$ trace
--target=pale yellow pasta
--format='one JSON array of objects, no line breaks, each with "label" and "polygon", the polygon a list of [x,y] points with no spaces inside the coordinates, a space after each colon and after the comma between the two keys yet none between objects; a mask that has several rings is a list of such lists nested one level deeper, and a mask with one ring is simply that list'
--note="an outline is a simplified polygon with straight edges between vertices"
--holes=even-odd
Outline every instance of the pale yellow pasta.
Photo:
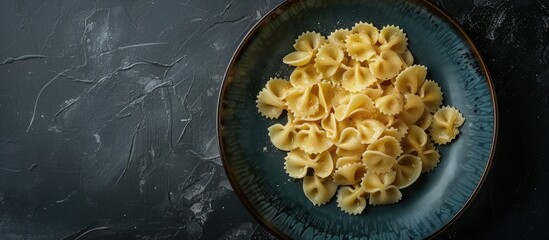
[{"label": "pale yellow pasta", "polygon": [[299,149],[294,149],[289,152],[285,158],[285,168],[290,177],[297,178],[302,178],[306,175],[309,168],[313,170],[315,175],[322,178],[325,178],[331,175],[334,169],[334,165],[333,160],[329,152],[327,151],[322,152],[321,154],[311,155]]},{"label": "pale yellow pasta", "polygon": [[418,96],[414,94],[407,93],[404,97],[406,98],[405,103],[402,111],[399,113],[398,118],[408,125],[410,125],[416,123],[424,113],[425,106],[421,98]]},{"label": "pale yellow pasta", "polygon": [[398,75],[402,65],[403,64],[400,58],[394,51],[389,49],[381,51],[379,55],[375,57],[373,61],[369,63],[369,67],[373,75],[379,79],[384,80],[390,79]]},{"label": "pale yellow pasta", "polygon": [[397,92],[393,92],[393,93],[380,97],[375,100],[375,105],[378,110],[383,113],[387,115],[395,115],[401,112],[404,106],[404,100],[402,96]]},{"label": "pale yellow pasta", "polygon": [[301,89],[292,89],[286,97],[286,101],[288,109],[297,117],[302,117],[309,116],[319,111],[319,107],[320,103],[318,97],[313,94],[312,91],[313,86],[309,86]]},{"label": "pale yellow pasta", "polygon": [[405,52],[407,48],[408,43],[407,42],[406,34],[398,27],[393,25],[389,25],[381,29],[379,35],[380,50],[390,49],[397,53],[397,54],[401,54]]},{"label": "pale yellow pasta", "polygon": [[347,52],[352,59],[362,62],[369,60],[376,56],[377,52],[374,44],[369,41],[369,36],[363,33],[355,33],[347,36],[345,45]]},{"label": "pale yellow pasta", "polygon": [[330,34],[328,37],[328,42],[332,43],[336,45],[342,49],[346,49],[346,40],[347,36],[351,34],[351,33],[352,32],[347,29],[338,29]]},{"label": "pale yellow pasta", "polygon": [[340,167],[335,170],[333,174],[333,181],[339,185],[351,185],[360,182],[366,172],[366,168],[364,164],[360,162],[356,162],[354,163],[350,163]]},{"label": "pale yellow pasta", "polygon": [[362,163],[361,156],[341,156],[337,158],[335,165],[336,168],[339,168],[345,165],[355,163]]},{"label": "pale yellow pasta", "polygon": [[408,47],[408,40],[404,31],[397,26],[389,25],[379,30],[370,23],[358,22],[350,29],[337,29],[326,38],[316,32],[305,32],[296,39],[294,46],[295,50],[284,57],[283,62],[293,67],[288,81],[281,78],[271,78],[257,96],[257,107],[260,114],[271,119],[283,116],[283,111],[287,110],[287,122],[274,124],[268,128],[268,135],[274,147],[287,152],[284,162],[284,169],[291,178],[302,179],[303,192],[314,206],[326,205],[336,194],[337,207],[349,214],[358,214],[363,212],[367,205],[384,205],[396,203],[402,199],[401,189],[416,183],[422,173],[426,173],[434,169],[440,161],[440,155],[434,144],[446,144],[454,139],[460,133],[459,128],[464,122],[464,116],[454,107],[441,107],[443,100],[442,90],[434,80],[426,80],[427,67],[414,64],[414,56]]},{"label": "pale yellow pasta", "polygon": [[315,61],[314,66],[317,70],[324,78],[328,78],[332,76],[336,73],[343,61],[345,57],[344,51],[336,45],[331,43],[327,43],[321,47],[318,51]]},{"label": "pale yellow pasta", "polygon": [[369,68],[362,66],[359,62],[353,61],[352,66],[344,72],[342,76],[341,83],[344,89],[350,92],[356,92],[364,90],[371,85],[377,81],[377,80],[370,72]]},{"label": "pale yellow pasta", "polygon": [[393,166],[396,174],[393,184],[400,189],[406,188],[415,182],[419,177],[421,173],[422,169],[422,163],[421,158],[410,154],[404,154],[398,158],[396,162]]},{"label": "pale yellow pasta", "polygon": [[402,197],[400,190],[396,186],[392,185],[396,177],[396,172],[392,171],[384,173],[375,173],[368,171],[364,177],[362,181],[361,186],[366,192],[370,193],[369,200],[369,205],[383,205],[392,204],[398,202]]},{"label": "pale yellow pasta", "polygon": [[360,134],[361,142],[364,144],[371,144],[378,140],[383,133],[386,127],[383,123],[377,120],[373,119],[361,119],[357,121],[355,121],[356,127]]},{"label": "pale yellow pasta", "polygon": [[323,44],[327,42],[325,38],[325,37],[318,33],[314,32],[305,32],[296,39],[294,46],[294,48],[298,51],[313,52],[320,48]]},{"label": "pale yellow pasta", "polygon": [[432,123],[430,129],[430,134],[436,144],[446,144],[453,140],[460,133],[459,128],[464,122],[464,116],[454,107],[446,106],[441,108],[434,114]]},{"label": "pale yellow pasta", "polygon": [[397,139],[391,136],[385,136],[381,138],[380,138],[371,144],[367,147],[367,150],[376,151],[386,154],[394,158],[398,157],[403,151]]},{"label": "pale yellow pasta", "polygon": [[296,132],[292,123],[290,121],[285,125],[275,124],[268,128],[269,134],[270,139],[274,146],[281,150],[285,151],[289,151],[297,147],[296,146],[294,140],[296,136]]},{"label": "pale yellow pasta", "polygon": [[427,130],[430,126],[432,122],[432,117],[433,117],[431,113],[425,109],[421,117],[417,120],[415,124],[424,130]]},{"label": "pale yellow pasta", "polygon": [[414,63],[414,58],[410,50],[408,49],[407,49],[401,54],[399,54],[399,58],[400,56],[402,63],[403,61],[403,69],[405,69],[408,67],[413,65]]},{"label": "pale yellow pasta", "polygon": [[320,129],[316,123],[304,123],[297,127],[298,130],[296,136],[295,134],[294,142],[299,148],[305,152],[313,154],[319,153],[325,151],[333,145],[333,143],[327,136],[326,131]]},{"label": "pale yellow pasta", "polygon": [[351,33],[355,34],[358,33],[365,34],[368,38],[369,43],[372,44],[376,44],[378,41],[379,34],[379,30],[373,25],[370,23],[359,22],[355,24],[351,30]]},{"label": "pale yellow pasta", "polygon": [[336,153],[340,156],[360,156],[365,149],[367,149],[365,145],[361,143],[361,139],[358,130],[352,127],[348,127],[343,130],[340,134],[338,141],[336,144],[337,148]]},{"label": "pale yellow pasta", "polygon": [[419,95],[425,105],[425,107],[429,112],[433,113],[438,110],[441,104],[442,104],[443,96],[441,88],[439,87],[437,83],[431,80],[426,80],[421,87],[419,91]]},{"label": "pale yellow pasta", "polygon": [[427,67],[420,65],[414,65],[407,68],[399,74],[396,79],[395,86],[398,91],[403,94],[409,93],[414,94],[416,93],[425,80],[427,72]]},{"label": "pale yellow pasta", "polygon": [[329,202],[331,198],[335,195],[338,185],[332,181],[329,177],[325,178],[321,178],[315,175],[311,176],[305,176],[303,179],[303,189],[304,193],[309,200],[316,206],[324,205],[325,203]]},{"label": "pale yellow pasta", "polygon": [[378,151],[370,150],[366,150],[362,155],[362,160],[369,171],[376,173],[383,173],[391,171],[391,170],[393,166],[396,162],[395,158],[382,152]]},{"label": "pale yellow pasta", "polygon": [[362,213],[366,206],[367,205],[366,200],[368,195],[363,188],[357,185],[358,186],[345,186],[340,188],[337,193],[337,206],[344,212],[348,214],[354,215]]},{"label": "pale yellow pasta", "polygon": [[298,88],[306,87],[312,85],[321,81],[322,77],[317,71],[313,64],[307,64],[307,65],[300,67],[295,68],[294,70],[290,76],[290,82],[293,87]]},{"label": "pale yellow pasta", "polygon": [[286,64],[293,66],[302,66],[308,64],[311,60],[313,58],[314,52],[310,51],[295,51],[291,53],[290,53],[283,58],[283,62]]},{"label": "pale yellow pasta", "polygon": [[276,78],[271,78],[267,83],[265,87],[258,95],[256,100],[258,110],[262,115],[268,118],[278,118],[281,114],[285,107],[285,100],[287,93],[291,86],[287,80]]},{"label": "pale yellow pasta", "polygon": [[298,116],[299,120],[310,121],[317,121],[327,117],[330,113],[331,107],[331,99],[333,94],[332,91],[332,85],[323,81],[312,86],[311,90],[311,94],[317,98],[319,103],[317,111],[309,115],[303,116]]},{"label": "pale yellow pasta", "polygon": [[372,100],[368,96],[361,94],[354,94],[356,95],[351,95],[348,103],[337,106],[334,111],[336,120],[342,121],[350,116],[359,112],[367,112],[374,108],[374,104]]}]

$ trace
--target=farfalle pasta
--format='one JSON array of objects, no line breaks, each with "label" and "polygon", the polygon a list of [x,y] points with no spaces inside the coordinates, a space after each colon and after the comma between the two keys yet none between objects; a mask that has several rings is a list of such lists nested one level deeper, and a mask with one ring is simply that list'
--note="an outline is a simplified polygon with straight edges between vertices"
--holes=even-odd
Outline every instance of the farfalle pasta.
[{"label": "farfalle pasta", "polygon": [[268,136],[275,147],[288,153],[284,159],[284,169],[291,178],[302,179],[304,195],[316,206],[324,205],[336,197],[337,206],[344,212],[353,215],[363,213],[368,206],[393,204],[406,199],[406,192],[400,192],[414,183],[425,173],[435,169],[441,157],[435,145],[447,144],[456,138],[465,119],[456,107],[443,106],[443,91],[436,81],[427,79],[427,67],[414,63],[414,57],[408,46],[408,38],[403,29],[393,25],[384,26],[381,30],[370,23],[360,22],[349,28],[336,29],[326,37],[316,32],[306,32],[299,36],[293,45],[293,50],[281,60],[294,68],[287,78],[271,78],[257,96],[257,109],[262,116],[271,119],[287,116],[287,121],[276,123],[268,128]]}]

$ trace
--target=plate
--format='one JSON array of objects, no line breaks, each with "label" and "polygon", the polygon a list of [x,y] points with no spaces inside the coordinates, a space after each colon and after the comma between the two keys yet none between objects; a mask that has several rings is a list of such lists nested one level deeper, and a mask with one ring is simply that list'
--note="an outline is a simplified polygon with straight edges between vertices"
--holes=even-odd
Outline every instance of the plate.
[{"label": "plate", "polygon": [[[492,160],[497,132],[497,121],[496,102],[493,85],[485,65],[478,51],[467,35],[449,15],[428,1],[380,0],[311,0],[307,1],[286,1],[264,16],[249,32],[236,51],[228,67],[220,93],[218,108],[218,135],[221,155],[226,172],[235,192],[252,215],[275,235],[282,238],[317,239],[345,239],[366,237],[370,239],[417,239],[436,235],[457,218],[473,199],[482,184]],[[282,58],[291,51],[295,38],[305,31],[316,31],[326,36],[336,28],[349,28],[359,21],[370,22],[379,28],[392,24],[399,26],[405,31],[409,40],[409,48],[414,55],[416,63],[428,66],[428,77],[438,82],[444,93],[444,105],[454,105],[462,112],[466,119],[458,139],[448,145],[440,147],[441,161],[435,170],[421,176],[417,183],[403,190],[403,198],[399,203],[386,206],[367,206],[363,213],[355,216],[347,215],[336,206],[335,198],[329,203],[320,207],[313,206],[303,193],[301,182],[290,180],[283,168],[285,152],[277,150],[271,143],[267,134],[267,127],[286,119],[270,120],[261,117],[256,108],[256,96],[270,77],[289,77],[291,68],[282,63]]]}]

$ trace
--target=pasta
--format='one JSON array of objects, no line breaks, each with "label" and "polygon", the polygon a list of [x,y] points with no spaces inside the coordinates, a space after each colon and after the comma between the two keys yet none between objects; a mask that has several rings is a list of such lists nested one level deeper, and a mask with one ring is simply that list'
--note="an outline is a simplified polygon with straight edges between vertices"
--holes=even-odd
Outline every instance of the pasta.
[{"label": "pasta", "polygon": [[439,109],[434,115],[430,131],[431,136],[436,144],[445,144],[453,140],[460,132],[458,128],[464,123],[464,119],[462,114],[455,108],[446,106]]},{"label": "pasta", "polygon": [[268,129],[268,135],[274,147],[287,152],[284,158],[284,168],[289,177],[301,180],[305,196],[316,206],[324,205],[336,197],[337,206],[345,213],[354,215],[364,212],[367,205],[384,205],[398,203],[403,198],[401,190],[412,185],[425,173],[435,169],[441,158],[436,146],[446,144],[456,138],[465,119],[456,107],[448,106],[441,107],[444,101],[442,90],[437,82],[427,79],[427,67],[414,63],[414,57],[409,48],[407,36],[398,26],[389,25],[379,29],[370,23],[358,22],[349,29],[342,28],[334,31],[327,37],[315,32],[305,32],[297,38],[293,46],[294,50],[281,60],[294,68],[288,78],[271,78],[257,96],[257,109],[262,116],[271,119],[287,116],[287,122],[275,122]]},{"label": "pasta", "polygon": [[311,176],[305,176],[303,179],[303,190],[307,198],[315,205],[322,205],[328,202],[335,194],[337,190],[338,185],[332,181],[329,177],[325,178],[321,178],[315,175]]}]

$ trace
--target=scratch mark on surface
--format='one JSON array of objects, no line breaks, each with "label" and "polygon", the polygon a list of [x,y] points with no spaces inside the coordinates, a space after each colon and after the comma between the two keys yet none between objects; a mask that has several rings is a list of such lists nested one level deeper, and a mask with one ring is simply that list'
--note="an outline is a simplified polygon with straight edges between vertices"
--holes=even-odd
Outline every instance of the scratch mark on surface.
[{"label": "scratch mark on surface", "polygon": [[140,32],[140,30],[136,23],[131,16],[127,10],[126,6],[124,5],[126,4],[122,4],[123,9],[125,13],[128,18],[132,23],[133,27],[139,32]]},{"label": "scratch mark on surface", "polygon": [[28,126],[26,130],[27,134],[30,129],[33,123],[35,116],[38,103],[40,97],[45,88],[61,75],[70,70],[71,69],[67,69],[65,70],[59,74],[58,74],[51,79],[42,87],[37,96],[35,100],[32,116]]},{"label": "scratch mark on surface", "polygon": [[99,56],[110,53],[116,51],[128,49],[135,48],[151,46],[160,45],[164,45],[169,43],[166,42],[153,42],[149,43],[145,43],[135,44],[119,47],[118,47],[115,49],[108,50],[100,53]]},{"label": "scratch mark on surface", "polygon": [[47,43],[49,39],[54,33],[56,29],[58,24],[61,17],[60,5],[60,1],[57,1],[57,16],[51,31],[50,32],[46,37],[41,47],[39,52],[42,53],[46,43]]},{"label": "scratch mark on surface", "polygon": [[57,203],[62,203],[70,199],[75,192],[76,194],[76,191],[72,191],[68,196],[61,200],[54,201]]},{"label": "scratch mark on surface", "polygon": [[8,168],[0,167],[0,171],[1,170],[8,172],[16,173],[20,173],[22,172],[21,170],[13,169]]},{"label": "scratch mark on surface", "polygon": [[36,165],[38,164],[34,163],[26,170],[28,171],[32,171],[38,166]]},{"label": "scratch mark on surface", "polygon": [[191,119],[188,119],[188,120],[183,128],[183,129],[178,139],[177,143],[179,144],[183,138],[184,135],[186,131],[187,127],[190,123],[192,121],[192,117]]},{"label": "scratch mark on surface", "polygon": [[48,72],[54,73],[71,80],[75,82],[92,83],[93,83],[94,80],[78,79],[74,77],[67,74],[57,72],[52,70],[48,70]]},{"label": "scratch mark on surface", "polygon": [[81,234],[73,240],[78,240],[85,236],[86,235],[94,231],[104,230],[108,230],[109,228],[110,227],[102,226],[103,227],[98,227],[90,229],[85,232]]},{"label": "scratch mark on surface", "polygon": [[1,63],[0,64],[1,65],[9,64],[18,61],[23,61],[33,59],[39,59],[46,58],[49,56],[37,54],[25,54],[27,55],[23,55],[16,57],[9,57],[7,58]]},{"label": "scratch mark on surface", "polygon": [[69,102],[55,113],[54,118],[56,117],[65,110],[67,109],[75,103],[80,99],[80,95],[79,97]]},{"label": "scratch mark on surface", "polygon": [[141,122],[140,122],[137,127],[137,128],[133,134],[132,139],[132,141],[129,148],[129,152],[127,162],[124,168],[122,173],[116,181],[114,186],[116,187],[118,183],[122,178],[125,174],[131,163],[131,161],[133,157],[134,147],[136,139],[137,134],[139,131],[141,126]]},{"label": "scratch mark on surface", "polygon": [[193,150],[187,150],[186,152],[190,153],[198,157],[202,160],[211,160],[219,158],[220,156],[219,154],[214,156],[209,157],[205,157],[204,154],[199,153]]},{"label": "scratch mark on surface", "polygon": [[34,219],[37,214],[38,210],[40,209],[41,205],[37,205],[33,212],[31,219],[30,218],[30,223],[32,223]]},{"label": "scratch mark on surface", "polygon": [[251,17],[247,15],[235,19],[227,20],[226,20],[215,22],[206,29],[200,36],[201,36],[214,28],[221,25],[231,23],[237,23],[241,22],[250,18]]}]

